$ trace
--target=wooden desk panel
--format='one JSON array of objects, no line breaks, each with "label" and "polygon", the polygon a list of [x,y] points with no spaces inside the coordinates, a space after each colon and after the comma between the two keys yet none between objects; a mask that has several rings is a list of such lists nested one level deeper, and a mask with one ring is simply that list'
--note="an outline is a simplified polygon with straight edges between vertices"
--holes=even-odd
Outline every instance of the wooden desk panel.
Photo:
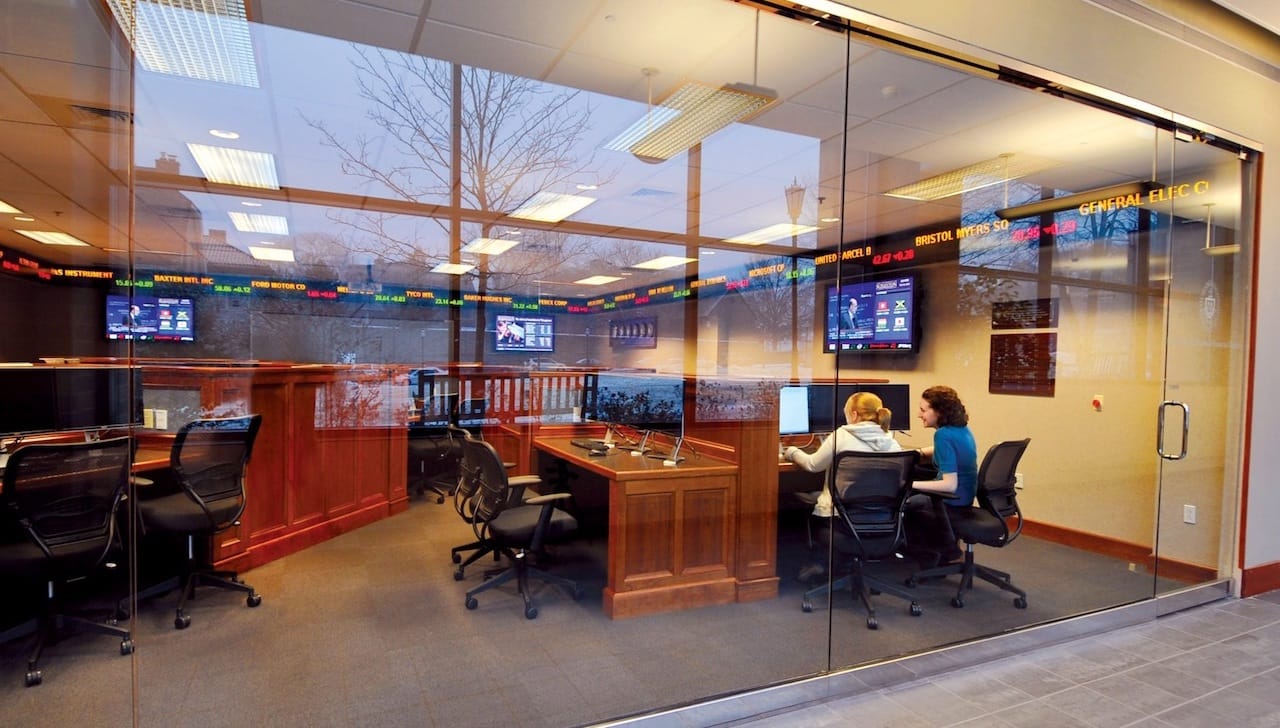
[{"label": "wooden desk panel", "polygon": [[570,438],[551,437],[534,439],[535,449],[566,464],[602,476],[607,480],[609,521],[607,572],[602,606],[608,617],[619,618],[736,601],[736,585],[734,577],[737,465],[706,456],[692,455],[676,466],[666,466],[659,460],[616,449],[604,457],[593,457],[570,443]]}]

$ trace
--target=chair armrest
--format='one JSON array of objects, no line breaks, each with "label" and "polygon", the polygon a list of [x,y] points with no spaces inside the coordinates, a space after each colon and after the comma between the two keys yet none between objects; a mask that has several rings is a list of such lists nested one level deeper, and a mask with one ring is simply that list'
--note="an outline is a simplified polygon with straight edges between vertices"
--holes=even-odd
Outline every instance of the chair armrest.
[{"label": "chair armrest", "polygon": [[524,500],[522,504],[529,505],[538,505],[564,499],[571,497],[571,494],[566,492],[559,492],[539,495]]},{"label": "chair armrest", "polygon": [[520,475],[516,476],[512,476],[508,478],[508,485],[511,487],[527,487],[541,484],[542,480],[540,476],[534,475]]}]

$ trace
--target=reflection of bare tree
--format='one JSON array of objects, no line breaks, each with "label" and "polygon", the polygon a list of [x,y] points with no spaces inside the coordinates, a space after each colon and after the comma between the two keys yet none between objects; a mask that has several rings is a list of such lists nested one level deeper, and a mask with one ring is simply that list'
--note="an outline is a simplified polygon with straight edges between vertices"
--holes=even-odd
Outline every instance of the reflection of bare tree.
[{"label": "reflection of bare tree", "polygon": [[[592,153],[579,159],[580,143],[590,129],[590,109],[579,100],[580,92],[561,90],[529,79],[408,54],[354,48],[358,93],[369,105],[368,117],[385,135],[344,138],[322,120],[308,121],[339,154],[344,173],[366,180],[394,197],[429,205],[456,199],[460,208],[483,212],[510,212],[537,191],[559,191],[568,182],[586,175],[593,181],[600,181]],[[450,259],[454,246],[473,237],[490,237],[505,231],[494,231],[491,223],[469,224],[454,237],[448,216],[430,218],[428,224],[378,213],[343,211],[338,221],[356,233],[352,251],[425,268]],[[480,293],[513,288],[519,284],[545,277],[586,248],[587,243],[554,232],[525,229],[518,246],[500,257],[480,255],[473,288]],[[482,326],[477,326],[477,346],[483,336]]]},{"label": "reflection of bare tree", "polygon": [[[778,263],[774,269],[751,277],[751,285],[741,291],[741,297],[751,314],[755,328],[763,334],[761,341],[776,343],[790,340],[793,299],[797,308],[797,316],[800,321],[813,321],[814,298],[810,277],[803,282],[794,278],[790,263],[781,263],[775,258],[761,258],[755,262],[762,268],[768,263]],[[800,286],[799,295],[792,297],[792,284]],[[803,338],[809,328],[805,328],[798,335]],[[797,341],[791,345],[802,347],[801,342]],[[748,278],[745,270],[740,277]]]}]

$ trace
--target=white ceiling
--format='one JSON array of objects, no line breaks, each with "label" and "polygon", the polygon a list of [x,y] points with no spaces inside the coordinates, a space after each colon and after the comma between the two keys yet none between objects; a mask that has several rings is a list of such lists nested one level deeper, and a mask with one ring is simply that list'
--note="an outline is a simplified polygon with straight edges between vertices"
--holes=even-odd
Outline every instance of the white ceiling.
[{"label": "white ceiling", "polygon": [[[366,132],[371,158],[388,167],[400,163],[395,143],[368,122],[369,103],[351,93],[351,42],[487,68],[567,89],[583,89],[591,112],[589,139],[600,200],[574,218],[585,250],[605,251],[578,259],[579,274],[605,273],[648,254],[624,249],[680,238],[687,225],[684,157],[655,166],[598,147],[643,113],[651,95],[641,68],[656,68],[651,97],[658,99],[685,80],[750,82],[777,90],[781,102],[749,122],[724,129],[705,143],[701,171],[701,234],[718,239],[786,220],[783,188],[797,180],[807,188],[802,224],[837,215],[843,220],[799,241],[809,248],[959,219],[959,197],[925,205],[882,196],[888,188],[1005,153],[1034,154],[1057,163],[1032,181],[1075,190],[1150,177],[1156,132],[1145,124],[867,45],[849,48],[849,78],[846,82],[846,45],[841,36],[777,16],[756,14],[727,0],[368,0],[250,0],[261,89],[247,89],[139,71],[132,84],[123,43],[99,0],[8,0],[6,43],[0,47],[0,198],[38,219],[33,225],[65,231],[92,243],[92,248],[51,248],[13,233],[20,223],[0,220],[0,244],[68,265],[124,265],[130,232],[128,185],[132,162],[148,168],[160,154],[175,155],[184,176],[172,189],[143,172],[132,227],[138,262],[178,271],[268,270],[241,252],[255,240],[230,227],[226,212],[243,209],[244,195],[202,193],[186,142],[215,143],[208,129],[236,129],[242,146],[275,154],[285,192],[257,195],[264,211],[289,217],[292,236],[359,238],[346,207],[416,211],[393,222],[418,251],[447,245],[442,233],[420,216],[448,198],[424,196],[425,207],[407,207],[381,184],[339,174],[340,162],[307,119],[317,120],[352,145]],[[1177,146],[1177,167],[1224,179],[1214,219],[1229,223],[1235,184],[1230,155],[1198,144]],[[390,257],[379,275],[433,288],[442,284]],[[131,138],[128,125],[72,110],[74,106],[136,112]],[[363,259],[334,247],[313,274]],[[735,255],[720,245],[725,264],[739,264],[748,252]],[[224,230],[229,247],[202,239]],[[1169,163],[1171,142],[1159,153],[1162,172]],[[847,130],[847,151],[838,143]]]}]

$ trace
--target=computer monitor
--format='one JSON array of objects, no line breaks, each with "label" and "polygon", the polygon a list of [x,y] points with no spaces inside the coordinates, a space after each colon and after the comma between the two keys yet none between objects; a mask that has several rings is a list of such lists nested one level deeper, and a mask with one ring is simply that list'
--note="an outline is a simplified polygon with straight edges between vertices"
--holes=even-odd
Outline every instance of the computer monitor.
[{"label": "computer monitor", "polygon": [[810,433],[809,391],[807,386],[784,386],[779,391],[779,431],[781,435],[794,434]]},{"label": "computer monitor", "polygon": [[884,407],[891,410],[891,430],[911,430],[912,405],[908,384],[845,383],[841,384],[809,384],[809,432],[829,432],[847,423],[842,410],[849,397],[858,392],[870,392],[880,397]]},{"label": "computer monitor", "polygon": [[641,373],[604,371],[595,375],[583,393],[583,418],[616,425],[623,425],[638,431],[655,430],[679,435],[683,426],[684,380],[680,377]]}]

